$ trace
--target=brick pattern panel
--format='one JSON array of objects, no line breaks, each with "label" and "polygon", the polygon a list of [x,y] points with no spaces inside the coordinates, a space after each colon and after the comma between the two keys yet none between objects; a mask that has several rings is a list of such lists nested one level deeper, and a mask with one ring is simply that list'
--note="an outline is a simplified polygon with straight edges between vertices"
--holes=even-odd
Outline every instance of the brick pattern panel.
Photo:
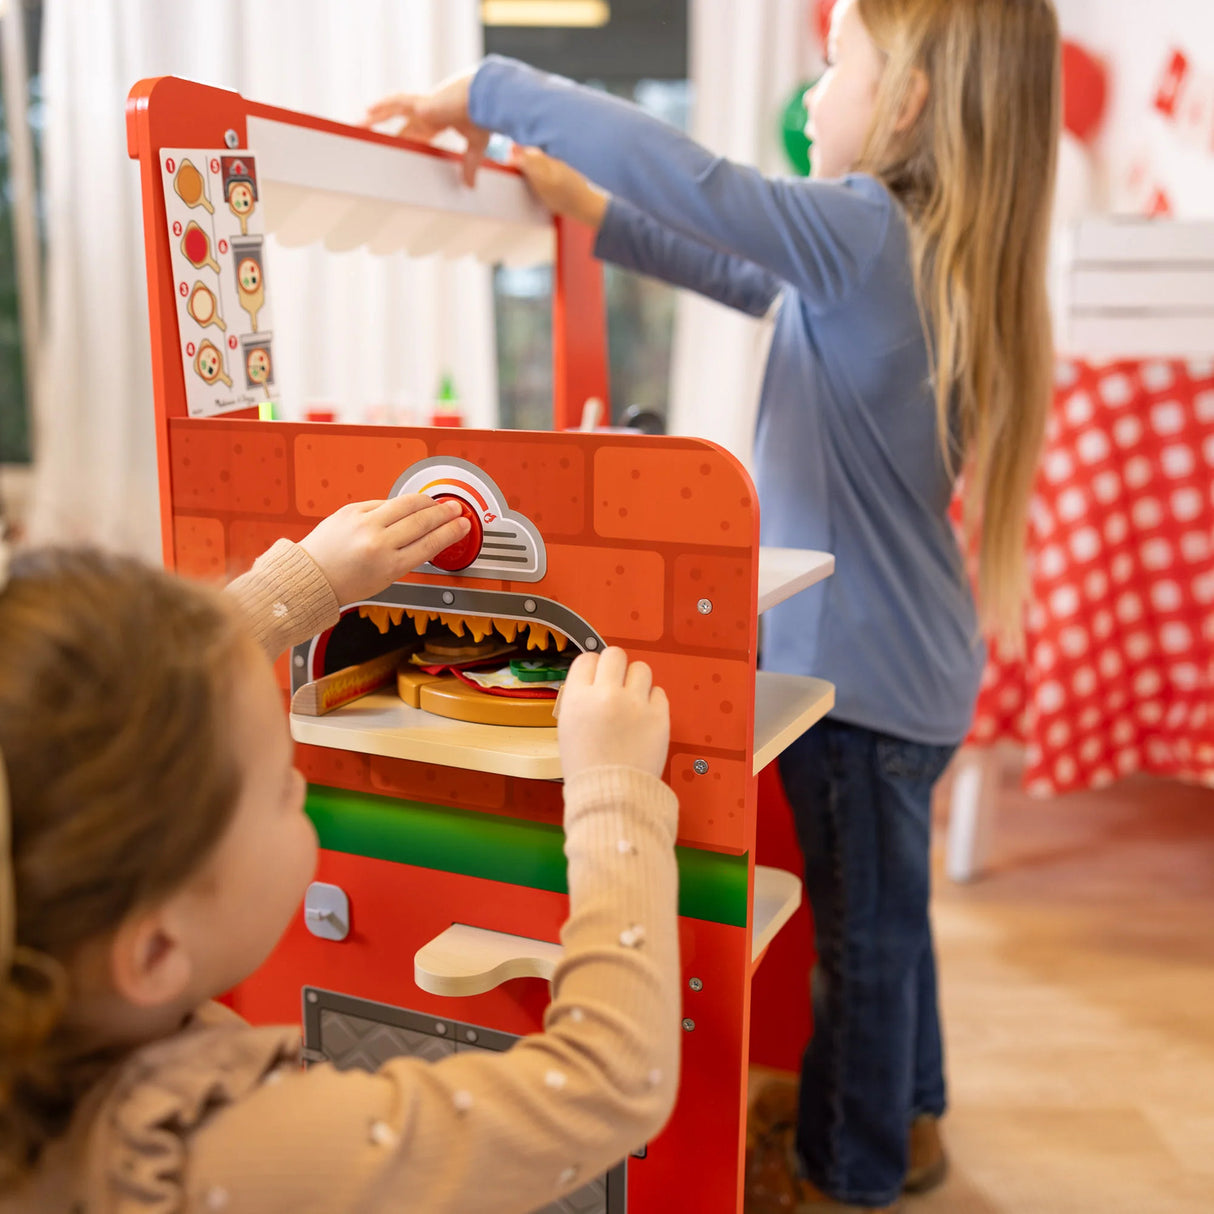
[{"label": "brick pattern panel", "polygon": [[[697,554],[677,557],[674,564],[672,607],[674,637],[680,644],[690,647],[732,650],[744,655],[748,645],[750,624],[748,609],[754,589],[752,583],[753,564],[749,559]],[[711,609],[706,613],[699,610],[699,603],[706,600]]]},{"label": "brick pattern panel", "polygon": [[543,594],[577,611],[602,635],[618,642],[659,640],[664,634],[664,597],[665,561],[661,555],[651,551],[549,545],[548,549],[549,571],[542,584]]},{"label": "brick pattern panel", "polygon": [[753,691],[753,673],[747,663],[741,661],[713,660],[667,652],[648,652],[643,655],[653,668],[655,684],[677,689],[671,700],[671,745],[704,746],[722,750],[744,751],[747,740],[747,725]]},{"label": "brick pattern panel", "polygon": [[693,806],[695,811],[680,815],[679,842],[735,851],[744,850],[746,842],[746,790],[748,786],[745,760],[713,756],[707,760],[708,771],[697,773],[693,763],[702,756],[692,751],[676,751],[671,754],[668,775],[669,783],[683,805]]},{"label": "brick pattern panel", "polygon": [[563,785],[550,781],[525,780],[517,778],[509,780],[509,790],[507,809],[514,816],[536,821],[545,821],[559,823],[563,820]]},{"label": "brick pattern panel", "polygon": [[177,570],[186,576],[206,580],[221,579],[226,571],[226,546],[222,522],[212,518],[177,515],[174,520],[174,543]]},{"label": "brick pattern panel", "polygon": [[247,423],[235,429],[234,424],[215,423],[211,425],[177,429],[173,436],[171,457],[175,510],[207,510],[253,515],[282,515],[288,510],[288,471],[287,440],[284,434]]},{"label": "brick pattern panel", "polygon": [[506,776],[377,756],[370,756],[370,784],[373,791],[409,799],[481,809],[498,809],[504,806],[506,798]]},{"label": "brick pattern panel", "polygon": [[594,527],[599,536],[652,542],[659,537],[666,542],[743,548],[754,542],[753,493],[739,466],[710,450],[653,449],[631,444],[599,448],[594,461]]},{"label": "brick pattern panel", "polygon": [[293,445],[296,480],[296,507],[301,515],[313,518],[325,517],[349,502],[386,498],[402,471],[429,454],[426,444],[418,439],[400,437],[395,434],[327,434],[322,431],[308,431],[297,435]]},{"label": "brick pattern panel", "polygon": [[310,782],[330,786],[347,788],[366,792],[373,791],[370,781],[369,756],[351,751],[344,751],[301,744],[296,746],[295,757],[296,765]]}]

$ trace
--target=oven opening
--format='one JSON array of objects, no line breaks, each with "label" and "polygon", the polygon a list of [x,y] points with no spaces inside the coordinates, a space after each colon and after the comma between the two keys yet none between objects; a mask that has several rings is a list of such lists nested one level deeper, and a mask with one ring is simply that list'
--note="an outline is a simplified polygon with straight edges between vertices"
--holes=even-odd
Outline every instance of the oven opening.
[{"label": "oven opening", "polygon": [[370,602],[351,606],[329,633],[318,638],[307,662],[312,677],[294,692],[292,712],[321,716],[370,694],[395,695],[411,707],[445,717],[491,725],[554,726],[553,706],[569,667],[579,652],[601,646],[601,639],[578,618],[558,605],[524,596],[496,595],[494,605],[518,612],[524,619],[505,612],[481,614],[388,602]]}]

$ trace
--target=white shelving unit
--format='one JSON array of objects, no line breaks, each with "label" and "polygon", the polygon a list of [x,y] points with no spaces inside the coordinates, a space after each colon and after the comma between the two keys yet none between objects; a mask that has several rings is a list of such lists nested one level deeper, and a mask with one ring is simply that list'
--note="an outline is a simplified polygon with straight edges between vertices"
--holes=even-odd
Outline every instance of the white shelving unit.
[{"label": "white shelving unit", "polygon": [[1182,220],[1126,216],[1085,218],[1054,244],[1052,267],[1056,344],[1061,355],[1093,361],[1104,359],[1171,359],[1208,358],[1214,351],[1214,325],[1210,324],[1214,300],[1214,224],[1207,219]]},{"label": "white shelving unit", "polygon": [[758,611],[760,615],[787,599],[831,575],[835,566],[835,558],[831,554],[808,550],[773,548],[759,548]]},{"label": "white shelving unit", "polygon": [[451,720],[405,704],[393,690],[373,693],[321,717],[291,714],[292,736],[301,743],[532,779],[557,779],[561,775],[555,728],[504,727]]},{"label": "white shelving unit", "polygon": [[[446,719],[407,705],[391,690],[374,693],[321,717],[291,714],[292,736],[300,743],[533,779],[560,779],[561,769],[555,729],[483,725]],[[821,680],[760,672],[756,677],[754,769],[757,773],[831,708],[835,689]]]},{"label": "white shelving unit", "polygon": [[[820,679],[758,671],[756,678],[754,718],[753,772],[757,774],[820,719],[834,706],[835,690],[832,684]],[[752,974],[764,957],[768,947],[800,907],[804,893],[800,875],[768,866],[754,865],[750,922]],[[760,548],[758,608],[759,615],[831,575],[835,567],[834,555],[807,550]]]},{"label": "white shelving unit", "polygon": [[835,690],[833,685],[823,680],[803,676],[758,672],[756,678],[753,773],[757,774],[798,738],[830,711],[834,704]]},{"label": "white shelving unit", "polygon": [[[551,980],[564,952],[559,944],[454,923],[415,953],[415,981],[422,990],[448,997],[464,997],[481,994],[517,977]],[[803,886],[798,876],[780,869],[756,866],[754,878],[754,906],[751,953],[752,967],[758,964],[771,942],[800,906]]]},{"label": "white shelving unit", "polygon": [[802,899],[802,882],[799,876],[781,869],[756,865],[754,875],[754,902],[752,920],[752,966],[757,965],[771,942],[800,906]]}]

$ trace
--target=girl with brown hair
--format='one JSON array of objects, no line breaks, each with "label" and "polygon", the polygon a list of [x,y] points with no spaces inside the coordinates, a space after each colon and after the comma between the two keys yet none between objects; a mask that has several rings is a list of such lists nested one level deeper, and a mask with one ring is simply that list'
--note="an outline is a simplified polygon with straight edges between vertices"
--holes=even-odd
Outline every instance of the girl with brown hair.
[{"label": "girl with brown hair", "polygon": [[646,667],[613,648],[577,659],[562,696],[559,733],[564,779],[570,910],[545,1030],[503,1055],[458,1054],[435,1065],[399,1058],[370,1073],[301,1068],[299,1028],[253,1028],[212,1001],[260,966],[298,910],[316,861],[316,840],[269,656],[336,623],[340,606],[377,592],[467,533],[453,506],[416,496],[345,506],[299,543],[280,541],[225,595],[125,559],[82,550],[20,553],[0,573],[0,797],[0,1210],[8,1214],[127,1214],[195,1210],[222,1212],[532,1210],[576,1190],[655,1134],[670,1113],[677,1084],[679,1011],[674,844],[678,805],[659,778],[666,761],[669,707]]}]

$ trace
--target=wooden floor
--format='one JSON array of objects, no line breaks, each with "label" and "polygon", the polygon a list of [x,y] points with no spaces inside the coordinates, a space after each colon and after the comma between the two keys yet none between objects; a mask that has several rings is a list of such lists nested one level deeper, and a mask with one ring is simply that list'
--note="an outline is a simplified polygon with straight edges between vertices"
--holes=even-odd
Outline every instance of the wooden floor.
[{"label": "wooden floor", "polygon": [[1010,777],[1002,793],[990,875],[968,887],[951,886],[938,872],[935,910],[952,1100],[946,1131],[954,1168],[946,1187],[906,1205],[911,1214],[1214,1214],[1214,791],[1142,779],[1098,793],[1039,803],[1021,794]]},{"label": "wooden floor", "polygon": [[1002,795],[989,876],[967,887],[948,884],[937,855],[935,911],[952,1107],[943,1127],[954,1168],[945,1186],[928,1196],[906,1199],[905,1214],[1214,1214],[1214,791],[1142,779],[1098,793],[1039,803],[1023,795],[1009,776]]}]

